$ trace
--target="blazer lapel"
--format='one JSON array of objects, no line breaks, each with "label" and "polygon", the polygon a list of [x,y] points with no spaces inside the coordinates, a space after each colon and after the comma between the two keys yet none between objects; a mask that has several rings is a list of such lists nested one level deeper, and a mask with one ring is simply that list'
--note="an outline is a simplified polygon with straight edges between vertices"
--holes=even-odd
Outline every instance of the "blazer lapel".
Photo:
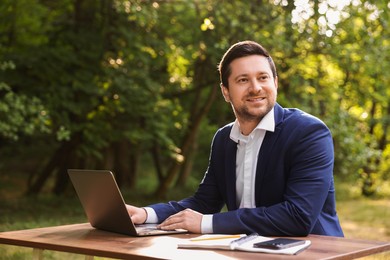
[{"label": "blazer lapel", "polygon": [[235,186],[236,180],[236,160],[237,144],[229,138],[227,141],[226,149],[225,154],[226,162],[225,160],[226,178],[226,187],[227,193],[226,191],[227,196],[226,201],[227,207],[230,211],[231,210],[237,209],[236,200],[236,184]]},{"label": "blazer lapel", "polygon": [[277,140],[281,130],[281,126],[283,119],[284,113],[283,109],[280,105],[276,104],[274,109],[275,115],[275,131],[271,132],[267,131],[262,144],[259,152],[257,166],[256,170],[255,187],[255,193],[256,205],[259,201],[260,197],[260,189],[266,169],[267,164],[271,161],[274,161],[270,157],[271,153],[268,151],[274,147],[276,140]]}]

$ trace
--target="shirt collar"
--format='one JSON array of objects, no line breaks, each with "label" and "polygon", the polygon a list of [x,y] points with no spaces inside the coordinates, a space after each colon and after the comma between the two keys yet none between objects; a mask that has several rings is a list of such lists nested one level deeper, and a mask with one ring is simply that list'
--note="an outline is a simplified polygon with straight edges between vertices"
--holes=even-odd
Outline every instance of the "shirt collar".
[{"label": "shirt collar", "polygon": [[[274,132],[275,130],[275,123],[274,108],[272,108],[270,112],[267,113],[252,132],[251,134],[258,129],[262,129],[262,130]],[[242,138],[242,137],[238,120],[236,119],[233,125],[232,129],[230,133],[230,137],[234,142],[238,143],[239,139]]]}]

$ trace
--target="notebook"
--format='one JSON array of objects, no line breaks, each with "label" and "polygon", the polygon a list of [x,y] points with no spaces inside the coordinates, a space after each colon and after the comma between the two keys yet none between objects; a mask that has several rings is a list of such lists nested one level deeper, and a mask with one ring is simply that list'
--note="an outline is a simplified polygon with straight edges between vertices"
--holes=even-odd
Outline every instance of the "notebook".
[{"label": "notebook", "polygon": [[115,180],[113,173],[107,170],[89,170],[69,169],[68,174],[86,214],[89,222],[94,228],[117,233],[133,236],[141,236],[160,235],[178,233],[184,233],[188,231],[184,230],[165,230],[157,229],[157,224],[134,225],[126,208],[124,200]]},{"label": "notebook", "polygon": [[270,241],[274,241],[274,238],[261,236],[257,234],[245,235],[244,234],[238,235],[231,235],[213,234],[208,235],[203,235],[190,239],[185,240],[178,244],[178,248],[195,249],[210,249],[231,250],[263,253],[278,254],[295,255],[301,252],[312,244],[310,240],[295,240],[302,242],[302,244],[294,246],[281,249],[274,249],[253,247],[255,243]]}]

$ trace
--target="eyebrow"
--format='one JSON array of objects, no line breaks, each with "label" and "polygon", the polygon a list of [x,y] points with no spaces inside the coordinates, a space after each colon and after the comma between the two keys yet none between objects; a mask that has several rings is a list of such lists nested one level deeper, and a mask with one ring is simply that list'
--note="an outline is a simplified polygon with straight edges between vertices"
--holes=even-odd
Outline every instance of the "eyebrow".
[{"label": "eyebrow", "polygon": [[[248,77],[249,74],[247,73],[242,73],[244,74],[240,74],[233,78],[235,80],[236,80],[241,77]],[[270,75],[270,73],[263,71],[259,71],[261,72],[257,72],[256,75]],[[271,74],[272,76],[272,73]]]}]

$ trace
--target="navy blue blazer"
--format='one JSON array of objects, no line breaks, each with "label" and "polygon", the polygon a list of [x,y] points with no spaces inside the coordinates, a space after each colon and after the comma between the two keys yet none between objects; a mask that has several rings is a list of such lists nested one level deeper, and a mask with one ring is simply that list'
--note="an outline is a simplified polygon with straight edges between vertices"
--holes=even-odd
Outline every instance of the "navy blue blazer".
[{"label": "navy blue blazer", "polygon": [[[194,195],[178,202],[161,203],[150,206],[155,210],[160,223],[168,217],[184,209],[189,208],[204,214],[213,214],[213,233],[250,233],[255,232],[265,236],[305,236],[309,234],[314,234],[334,236],[343,236],[336,211],[333,175],[334,153],[331,133],[324,123],[315,117],[296,109],[286,109],[277,104],[274,109],[275,117],[275,132],[267,132],[259,152],[255,184],[255,196],[256,208],[238,208],[236,204],[236,189],[235,185],[236,177],[236,156],[237,144],[230,139],[230,133],[233,123],[229,124],[218,130],[213,139],[208,168],[203,179]],[[226,204],[227,211],[221,211]]]}]

